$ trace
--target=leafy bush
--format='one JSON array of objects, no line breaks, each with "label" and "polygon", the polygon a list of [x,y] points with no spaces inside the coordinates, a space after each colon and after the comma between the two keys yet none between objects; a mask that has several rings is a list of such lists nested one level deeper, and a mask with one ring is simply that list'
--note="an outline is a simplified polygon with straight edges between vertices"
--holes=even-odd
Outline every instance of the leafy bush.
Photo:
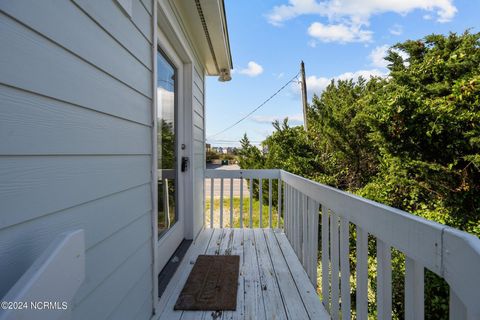
[{"label": "leafy bush", "polygon": [[[269,152],[263,153],[248,144],[248,137],[244,137],[240,154],[241,168],[281,168],[303,176],[415,214],[480,236],[480,33],[473,34],[468,31],[462,34],[430,35],[420,40],[403,42],[392,47],[387,56],[390,73],[386,78],[332,81],[320,96],[314,96],[308,110],[309,131],[305,132],[302,127],[290,127],[287,120],[273,123],[275,130],[261,145]],[[428,270],[425,275],[426,319],[443,319],[448,317],[448,284]],[[392,255],[393,277],[393,306],[395,318],[403,318],[403,288],[404,255],[394,250]],[[375,262],[369,259],[369,275],[371,286],[375,288]],[[375,248],[372,238],[369,242],[370,253],[374,256]],[[374,316],[376,307],[374,302],[369,304],[370,313]],[[356,246],[352,240],[351,249]]]}]

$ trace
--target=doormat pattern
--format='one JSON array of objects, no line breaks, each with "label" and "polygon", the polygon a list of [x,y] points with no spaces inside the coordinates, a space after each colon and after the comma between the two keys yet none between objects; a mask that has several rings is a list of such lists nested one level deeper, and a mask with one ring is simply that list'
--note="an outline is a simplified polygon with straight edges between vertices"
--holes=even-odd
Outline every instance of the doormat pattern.
[{"label": "doormat pattern", "polygon": [[228,310],[235,310],[236,308],[240,257],[237,255],[199,255],[188,278],[186,283],[179,296],[174,308],[176,310],[199,310],[203,311]]}]

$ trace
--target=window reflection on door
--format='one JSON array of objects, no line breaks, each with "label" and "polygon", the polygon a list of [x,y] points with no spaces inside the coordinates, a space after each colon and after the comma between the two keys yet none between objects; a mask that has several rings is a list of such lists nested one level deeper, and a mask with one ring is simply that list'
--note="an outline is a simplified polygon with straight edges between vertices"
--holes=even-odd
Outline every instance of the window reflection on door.
[{"label": "window reflection on door", "polygon": [[173,226],[178,219],[176,200],[177,179],[176,160],[176,116],[175,112],[176,100],[176,74],[175,69],[160,50],[157,53],[157,152],[158,162],[157,166],[158,172],[158,236],[160,237],[169,229]]}]

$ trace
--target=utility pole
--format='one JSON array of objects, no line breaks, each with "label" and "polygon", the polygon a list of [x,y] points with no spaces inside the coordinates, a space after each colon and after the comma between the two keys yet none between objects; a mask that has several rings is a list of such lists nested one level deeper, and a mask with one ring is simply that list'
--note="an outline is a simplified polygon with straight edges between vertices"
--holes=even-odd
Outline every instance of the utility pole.
[{"label": "utility pole", "polygon": [[301,62],[301,89],[302,95],[303,113],[304,125],[304,129],[306,132],[308,128],[307,123],[307,91],[305,75],[305,68],[303,60]]}]

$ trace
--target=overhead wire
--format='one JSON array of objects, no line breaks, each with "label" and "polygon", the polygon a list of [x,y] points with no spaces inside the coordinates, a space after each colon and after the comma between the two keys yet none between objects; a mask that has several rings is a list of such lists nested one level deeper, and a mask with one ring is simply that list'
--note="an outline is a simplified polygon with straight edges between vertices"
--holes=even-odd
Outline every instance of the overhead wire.
[{"label": "overhead wire", "polygon": [[211,135],[207,138],[207,140],[211,138],[219,135],[234,127],[249,117],[258,110],[266,104],[273,98],[289,85],[289,84],[293,82],[296,78],[298,82],[298,77],[300,73],[300,70],[298,73],[287,82],[279,89],[255,108],[246,115],[231,125],[220,131],[215,134]]}]

